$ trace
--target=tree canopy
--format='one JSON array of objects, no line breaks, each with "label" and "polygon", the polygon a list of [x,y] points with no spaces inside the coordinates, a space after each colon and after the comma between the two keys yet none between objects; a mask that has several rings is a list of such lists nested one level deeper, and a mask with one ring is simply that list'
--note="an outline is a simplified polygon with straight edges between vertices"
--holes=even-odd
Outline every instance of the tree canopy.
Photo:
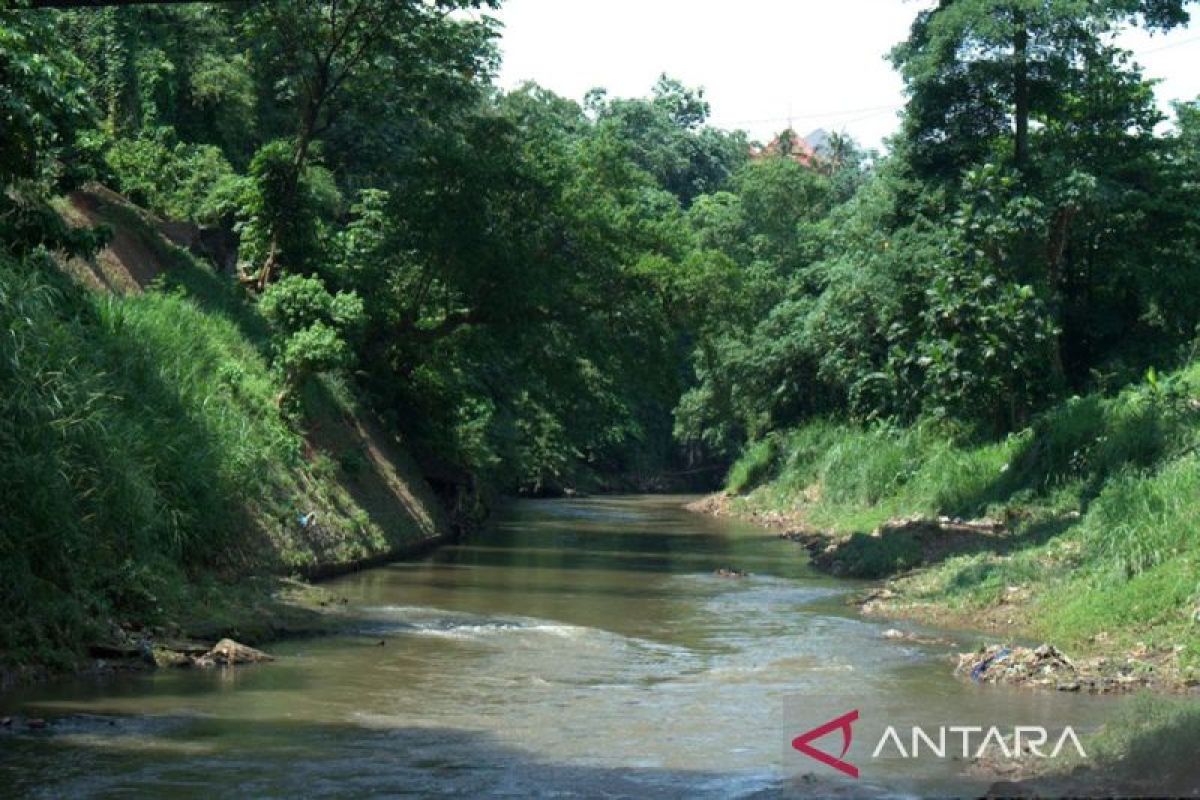
[{"label": "tree canopy", "polygon": [[1003,435],[1066,393],[1120,384],[1181,357],[1196,335],[1197,244],[1197,106],[1183,103],[1166,131],[1149,82],[1112,33],[1131,24],[1162,32],[1187,22],[1187,3],[1164,0],[944,0],[916,15],[909,38],[890,53],[909,96],[900,131],[882,156],[836,134],[810,159],[753,147],[745,134],[713,128],[704,91],[664,75],[640,98],[613,97],[599,88],[578,103],[531,84],[506,92],[495,86],[498,26],[486,1],[277,0],[264,3],[172,3],[64,10],[9,10],[0,21],[0,82],[3,239],[14,252],[68,242],[45,211],[50,198],[88,179],[105,182],[156,213],[225,231],[238,240],[238,276],[271,323],[274,357],[297,393],[314,373],[340,371],[417,448],[512,490],[543,491],[588,481],[613,483],[725,464],[747,442],[819,415],[904,423],[931,416],[968,435]]}]

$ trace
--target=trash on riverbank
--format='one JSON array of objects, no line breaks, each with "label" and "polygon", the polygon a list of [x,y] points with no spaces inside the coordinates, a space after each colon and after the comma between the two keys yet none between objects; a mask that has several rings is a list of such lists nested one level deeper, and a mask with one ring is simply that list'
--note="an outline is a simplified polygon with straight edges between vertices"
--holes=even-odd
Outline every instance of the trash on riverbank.
[{"label": "trash on riverbank", "polygon": [[978,683],[1013,685],[1055,689],[1059,691],[1104,694],[1122,693],[1150,687],[1169,687],[1178,682],[1172,678],[1173,651],[1152,652],[1144,647],[1140,658],[1132,653],[1124,659],[1097,657],[1077,661],[1070,658],[1053,645],[1043,644],[1036,648],[993,644],[973,652],[960,654],[955,674]]},{"label": "trash on riverbank", "polygon": [[1049,685],[1058,684],[1077,684],[1077,671],[1075,665],[1054,646],[1045,644],[1035,649],[992,645],[974,652],[960,655],[956,674],[967,675],[973,681],[983,683],[1025,684]]}]

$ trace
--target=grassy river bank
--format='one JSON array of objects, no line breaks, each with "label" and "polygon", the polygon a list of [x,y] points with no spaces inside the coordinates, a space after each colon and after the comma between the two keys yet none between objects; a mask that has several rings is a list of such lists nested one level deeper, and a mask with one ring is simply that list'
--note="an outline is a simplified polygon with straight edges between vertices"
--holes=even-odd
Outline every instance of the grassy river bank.
[{"label": "grassy river bank", "polygon": [[[1074,397],[1038,418],[1031,426],[996,443],[961,445],[931,426],[906,429],[853,427],[819,421],[751,445],[729,473],[726,492],[696,504],[696,510],[754,520],[803,545],[817,568],[841,576],[877,579],[880,583],[855,599],[865,614],[981,631],[980,645],[1002,653],[1008,645],[1050,643],[1069,659],[1073,681],[1042,681],[1052,689],[1083,691],[1145,691],[1098,741],[1099,784],[1136,791],[1139,784],[1111,783],[1144,774],[1143,788],[1161,790],[1164,770],[1172,786],[1194,788],[1198,777],[1185,750],[1200,732],[1200,710],[1178,696],[1195,694],[1200,681],[1200,536],[1200,459],[1200,364],[1163,376],[1149,374],[1145,382],[1109,396]],[[1058,775],[1036,788],[1053,792]]]},{"label": "grassy river bank", "polygon": [[283,379],[270,364],[266,322],[229,280],[187,250],[188,226],[164,221],[99,186],[63,198],[57,211],[74,226],[107,226],[109,242],[93,259],[0,261],[0,383],[0,496],[7,514],[0,546],[0,686],[97,666],[96,653],[135,651],[143,640],[236,638],[250,644],[322,627],[320,607],[330,601],[292,578],[323,577],[410,553],[442,540],[451,531],[450,517],[401,443],[366,409],[346,382],[326,377],[311,380],[287,408],[279,408]]}]

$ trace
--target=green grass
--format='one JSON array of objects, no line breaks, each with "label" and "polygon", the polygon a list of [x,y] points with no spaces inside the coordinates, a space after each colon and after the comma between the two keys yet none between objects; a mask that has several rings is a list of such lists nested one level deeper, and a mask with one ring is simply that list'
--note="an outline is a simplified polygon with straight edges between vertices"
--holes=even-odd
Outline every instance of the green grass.
[{"label": "green grass", "polygon": [[[214,272],[162,243],[168,277],[147,293],[124,296],[92,293],[75,284],[48,258],[0,262],[0,604],[0,663],[70,664],[84,642],[104,634],[110,620],[153,623],[179,617],[196,603],[198,586],[264,572],[287,573],[374,557],[390,551],[410,529],[367,512],[355,498],[372,476],[343,470],[336,456],[309,447],[301,431],[308,424],[335,428],[357,412],[348,390],[313,387],[307,394],[321,396],[319,407],[287,420],[276,407],[282,384],[264,354],[265,327],[252,306]],[[297,515],[316,510],[321,524],[320,541],[299,529]]]},{"label": "green grass", "polygon": [[[1043,415],[1030,428],[996,442],[960,444],[933,426],[860,428],[821,420],[774,438],[769,462],[759,447],[748,450],[749,471],[741,462],[732,469],[729,490],[751,491],[740,502],[752,507],[801,513],[811,525],[842,532],[868,532],[889,518],[913,515],[986,516],[1006,520],[1018,535],[1003,548],[949,558],[897,583],[910,597],[968,611],[999,603],[1013,586],[1032,596],[1026,628],[1065,646],[1085,647],[1100,633],[1116,644],[1142,640],[1184,646],[1184,663],[1200,663],[1200,459],[1200,414],[1195,407],[1200,391],[1200,365],[1193,365],[1170,376],[1128,388],[1116,396],[1075,398]],[[917,554],[898,539],[884,547],[860,548],[876,575],[894,574],[917,564]],[[852,538],[845,557],[855,555]],[[756,487],[744,477],[760,476]]]},{"label": "green grass", "polygon": [[1155,794],[1161,796],[1194,794],[1200,771],[1195,755],[1196,742],[1200,740],[1200,708],[1195,703],[1143,694],[1136,698],[1096,739],[1094,757],[1112,773],[1126,780],[1138,781]]},{"label": "green grass", "polygon": [[769,438],[751,444],[739,460],[734,464],[727,478],[727,486],[730,491],[739,494],[763,482],[768,476],[778,455],[777,450],[778,438]]}]

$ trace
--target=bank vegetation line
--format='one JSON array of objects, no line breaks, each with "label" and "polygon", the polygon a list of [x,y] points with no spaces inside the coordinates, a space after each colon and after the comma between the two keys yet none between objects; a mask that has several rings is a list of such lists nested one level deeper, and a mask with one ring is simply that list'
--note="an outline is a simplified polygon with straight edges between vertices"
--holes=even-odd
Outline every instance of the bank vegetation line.
[{"label": "bank vegetation line", "polygon": [[959,445],[933,428],[861,428],[820,421],[770,437],[754,447],[730,470],[728,491],[695,504],[694,510],[755,520],[802,544],[816,568],[840,576],[883,580],[858,600],[865,613],[982,630],[1007,645],[1032,638],[1049,642],[1074,656],[1047,685],[1110,691],[1141,687],[1188,693],[1200,683],[1200,589],[1194,581],[1200,543],[1196,538],[1200,473],[1195,446],[1200,439],[1200,366],[1190,366],[1164,376],[1153,375],[1111,397],[1094,395],[1070,399],[997,444]]}]

